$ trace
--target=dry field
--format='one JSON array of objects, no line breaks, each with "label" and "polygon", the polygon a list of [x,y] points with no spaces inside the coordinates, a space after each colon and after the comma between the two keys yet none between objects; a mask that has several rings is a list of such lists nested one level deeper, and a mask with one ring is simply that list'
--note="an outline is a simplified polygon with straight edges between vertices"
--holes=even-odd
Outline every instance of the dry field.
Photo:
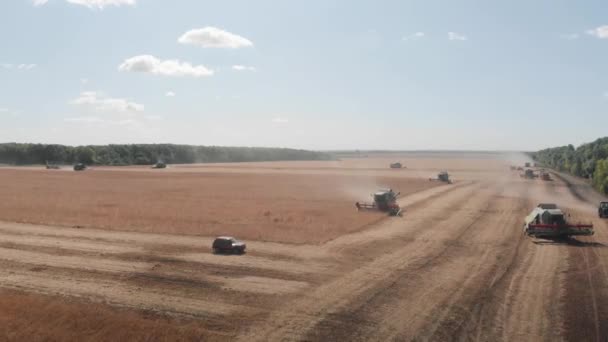
[{"label": "dry field", "polygon": [[[387,156],[322,163],[268,163],[180,166],[165,170],[100,168],[83,173],[0,169],[0,318],[3,340],[168,340],[317,341],[415,340],[547,341],[566,340],[602,341],[608,339],[608,223],[597,218],[594,207],[601,198],[580,180],[555,175],[555,181],[524,180],[507,169],[508,162],[482,155]],[[596,235],[559,243],[523,237],[521,229],[523,217],[540,201],[560,203],[577,219],[594,222]],[[389,185],[406,193],[399,203],[407,209],[403,219],[355,213],[351,202],[379,185]],[[216,226],[246,234],[249,252],[242,256],[213,255],[209,249]],[[427,177],[441,168],[451,170],[456,181],[451,186],[428,183]],[[408,170],[388,170],[384,168],[390,160],[402,160]],[[263,214],[272,205],[271,219]]]},{"label": "dry field", "polygon": [[[284,174],[199,172],[180,173],[178,168],[163,170],[153,170],[138,168],[99,168],[85,172],[0,169],[0,219],[5,221],[74,227],[85,227],[146,232],[212,236],[217,235],[235,235],[245,239],[299,243],[320,243],[357,230],[384,219],[383,215],[368,212],[354,215],[354,202],[371,200],[370,193],[381,187],[391,187],[406,195],[438,185],[427,180],[392,176],[371,177],[364,175]],[[127,172],[132,170],[152,172]]]}]

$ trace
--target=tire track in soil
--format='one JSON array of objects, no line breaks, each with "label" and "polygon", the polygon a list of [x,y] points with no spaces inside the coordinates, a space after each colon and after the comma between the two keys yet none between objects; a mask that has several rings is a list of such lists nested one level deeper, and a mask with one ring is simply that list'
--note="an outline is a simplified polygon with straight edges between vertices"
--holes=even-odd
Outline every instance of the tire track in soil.
[{"label": "tire track in soil", "polygon": [[[491,219],[487,226],[493,228],[484,230],[484,225],[480,224],[480,230],[490,234],[495,235],[494,230],[500,230],[504,234],[491,237],[496,239],[497,246],[488,246],[478,266],[480,270],[474,280],[464,282],[465,286],[460,287],[461,296],[456,297],[452,294],[449,298],[450,304],[437,306],[443,313],[443,320],[429,320],[436,323],[432,325],[431,334],[421,334],[424,340],[427,335],[429,340],[447,340],[451,339],[470,340],[498,340],[497,335],[490,328],[502,328],[502,320],[496,320],[492,322],[486,322],[487,317],[497,317],[493,315],[488,315],[489,311],[498,307],[497,302],[503,297],[498,291],[518,268],[521,262],[521,256],[525,249],[523,247],[526,241],[521,232],[518,224],[520,215],[525,215],[527,208],[528,187],[524,186],[519,192],[519,197],[510,200],[501,206],[501,216]],[[475,240],[477,236],[473,235],[470,239]],[[484,260],[494,261],[488,264]],[[438,314],[431,314],[432,318]]]},{"label": "tire track in soil", "polygon": [[[566,320],[564,332],[566,340],[604,341],[608,339],[608,310],[605,306],[608,301],[608,274],[605,261],[606,257],[607,225],[604,221],[596,219],[594,223],[595,236],[589,237],[583,237],[569,242],[568,249],[568,264],[565,288],[565,294],[562,298]],[[601,196],[592,189],[589,184],[570,176],[564,175],[559,175],[559,180],[565,184],[573,201],[580,202],[575,211],[576,214],[583,216],[596,210],[592,206]],[[584,213],[576,211],[584,209]]]},{"label": "tire track in soil", "polygon": [[[496,303],[488,306],[490,315],[495,314],[494,325],[489,327],[482,327],[486,333],[480,336],[491,336],[503,341],[516,340],[543,340],[548,341],[561,340],[563,321],[559,299],[562,295],[564,265],[561,257],[563,247],[546,244],[522,235],[522,241],[518,253],[517,267],[504,279],[503,284],[496,289]],[[560,195],[556,190],[554,182],[536,182],[529,186],[525,211],[520,215],[521,223],[525,215],[540,202],[556,202]]]},{"label": "tire track in soil", "polygon": [[[448,216],[438,222],[432,227],[419,225],[415,215],[425,216],[424,212],[420,211],[410,217],[415,216],[411,221],[403,221],[404,226],[418,225],[418,229],[422,232],[419,237],[419,243],[413,244],[411,248],[401,248],[395,251],[387,253],[320,287],[288,306],[271,313],[269,318],[265,318],[265,324],[256,325],[245,334],[241,336],[241,340],[301,340],[316,325],[342,308],[346,307],[354,300],[371,289],[391,282],[394,277],[395,272],[399,272],[413,263],[427,263],[436,253],[441,253],[444,246],[452,240],[451,236],[462,234],[462,229],[466,230],[477,217],[476,211],[479,206],[484,206],[492,196],[495,190],[490,188],[488,184],[478,184],[479,194],[468,202],[458,197],[452,198],[453,204],[453,210],[448,212]],[[470,194],[467,190],[464,195]]]},{"label": "tire track in soil", "polygon": [[[468,226],[439,254],[425,263],[407,268],[388,286],[375,288],[369,299],[343,310],[330,319],[320,323],[308,336],[310,340],[322,340],[327,334],[336,340],[409,340],[413,338],[425,340],[445,340],[454,338],[454,332],[469,315],[469,308],[476,305],[466,303],[464,299],[475,300],[483,289],[484,285],[472,286],[481,282],[477,278],[482,278],[488,282],[495,282],[493,269],[498,267],[494,261],[498,252],[494,250],[499,247],[508,251],[510,247],[486,237],[478,237],[477,231],[483,230],[489,221],[495,221],[493,213],[500,211],[500,221],[512,221],[512,211],[523,207],[518,203],[508,203],[508,209],[504,209],[504,200],[494,197],[487,204],[486,209],[480,210],[482,214]],[[451,271],[464,262],[471,267],[460,272]],[[481,259],[470,251],[478,249],[483,253]],[[424,299],[433,295],[433,301],[430,306]],[[489,265],[494,265],[488,270],[484,270]],[[425,322],[434,322],[425,326]]]}]

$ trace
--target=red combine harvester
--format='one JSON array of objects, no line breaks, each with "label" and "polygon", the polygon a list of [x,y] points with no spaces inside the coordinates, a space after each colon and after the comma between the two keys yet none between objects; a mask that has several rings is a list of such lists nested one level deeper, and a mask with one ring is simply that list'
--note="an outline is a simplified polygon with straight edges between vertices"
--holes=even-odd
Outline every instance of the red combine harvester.
[{"label": "red combine harvester", "polygon": [[396,193],[391,189],[386,190],[380,190],[373,194],[374,203],[366,203],[356,202],[355,205],[358,211],[365,210],[376,210],[388,213],[390,217],[391,216],[402,216],[402,210],[398,204],[397,199],[400,193]]},{"label": "red combine harvester", "polygon": [[552,179],[549,173],[543,170],[542,169],[539,173],[539,178],[544,181],[551,181]]},{"label": "red combine harvester", "polygon": [[575,224],[567,222],[564,212],[558,208],[556,204],[541,203],[526,217],[524,225],[524,233],[530,236],[540,238],[563,238],[571,236],[589,236],[594,234],[593,224]]}]

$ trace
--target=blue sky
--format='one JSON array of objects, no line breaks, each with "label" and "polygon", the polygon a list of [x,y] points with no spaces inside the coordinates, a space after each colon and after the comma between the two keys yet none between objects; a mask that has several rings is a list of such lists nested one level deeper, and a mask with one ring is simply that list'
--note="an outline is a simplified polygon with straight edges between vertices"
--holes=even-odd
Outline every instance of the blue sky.
[{"label": "blue sky", "polygon": [[84,144],[165,142],[210,145],[277,146],[317,149],[472,149],[531,150],[556,145],[585,143],[608,133],[608,26],[608,4],[602,1],[345,1],[59,0],[7,0],[0,2],[0,141]]}]

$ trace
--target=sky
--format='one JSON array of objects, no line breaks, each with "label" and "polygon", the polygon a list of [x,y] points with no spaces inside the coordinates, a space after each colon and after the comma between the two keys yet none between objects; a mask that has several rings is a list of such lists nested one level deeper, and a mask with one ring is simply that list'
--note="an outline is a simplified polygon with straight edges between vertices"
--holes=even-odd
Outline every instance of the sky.
[{"label": "sky", "polygon": [[578,145],[608,134],[608,5],[605,1],[543,0],[478,1],[471,0],[367,1],[345,0],[272,1],[136,0],[2,0],[0,10],[0,142],[60,143],[74,145],[120,143],[171,143],[205,145],[272,146],[325,150],[348,149],[441,150],[531,150],[568,144]]}]

